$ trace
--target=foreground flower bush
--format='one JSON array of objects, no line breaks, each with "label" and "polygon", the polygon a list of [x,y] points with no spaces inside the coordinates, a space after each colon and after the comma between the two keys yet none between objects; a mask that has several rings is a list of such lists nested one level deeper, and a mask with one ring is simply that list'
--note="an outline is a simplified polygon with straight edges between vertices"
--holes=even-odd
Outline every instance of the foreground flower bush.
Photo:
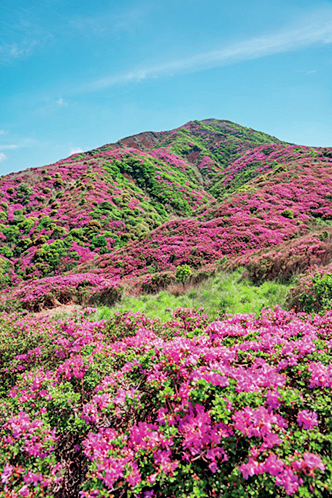
[{"label": "foreground flower bush", "polygon": [[331,421],[330,410],[332,399],[332,313],[328,312],[324,317],[301,315],[284,311],[278,307],[274,310],[263,310],[257,319],[252,315],[237,315],[209,323],[202,309],[176,309],[167,323],[147,318],[144,314],[116,314],[112,319],[95,322],[88,320],[94,309],[88,308],[69,319],[56,321],[46,317],[40,318],[27,314],[1,314],[0,332],[1,388],[0,412],[1,432],[0,436],[1,496],[122,497],[178,497],[305,496],[328,497],[332,493]]}]

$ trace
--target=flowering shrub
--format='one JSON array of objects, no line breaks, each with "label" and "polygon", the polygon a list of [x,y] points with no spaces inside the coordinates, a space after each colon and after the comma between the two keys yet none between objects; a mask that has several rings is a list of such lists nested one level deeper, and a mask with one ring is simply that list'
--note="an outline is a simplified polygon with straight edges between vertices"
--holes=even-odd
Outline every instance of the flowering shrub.
[{"label": "flowering shrub", "polygon": [[11,310],[18,303],[25,309],[31,311],[39,311],[45,308],[51,308],[57,305],[70,303],[85,304],[97,302],[112,305],[121,298],[122,289],[116,281],[109,280],[97,275],[89,273],[83,274],[54,277],[50,277],[33,281],[16,289],[2,301],[2,309]]},{"label": "flowering shrub", "polygon": [[323,316],[300,315],[277,308],[261,311],[260,316],[238,315],[210,323],[203,310],[177,308],[165,324],[138,313],[115,314],[111,319],[97,322],[88,321],[93,309],[78,312],[70,319],[56,321],[27,314],[1,314],[0,321],[1,398],[0,402],[1,438],[0,452],[1,496],[79,496],[83,498],[98,496],[183,497],[299,496],[328,497],[332,492],[331,426],[330,415],[332,376],[331,338],[332,330],[331,311]]},{"label": "flowering shrub", "polygon": [[311,312],[313,311],[317,312],[326,309],[331,309],[332,305],[332,266],[331,264],[324,267],[314,266],[310,268],[303,274],[298,277],[294,286],[290,290],[288,299],[289,305],[301,311]]},{"label": "flowering shrub", "polygon": [[327,230],[321,230],[314,233],[307,234],[272,247],[252,252],[243,256],[233,258],[222,266],[228,269],[233,269],[237,267],[246,267],[251,280],[256,281],[272,280],[282,276],[285,279],[290,279],[293,275],[297,275],[309,269],[309,268],[328,264],[331,260],[332,255],[331,228]]}]

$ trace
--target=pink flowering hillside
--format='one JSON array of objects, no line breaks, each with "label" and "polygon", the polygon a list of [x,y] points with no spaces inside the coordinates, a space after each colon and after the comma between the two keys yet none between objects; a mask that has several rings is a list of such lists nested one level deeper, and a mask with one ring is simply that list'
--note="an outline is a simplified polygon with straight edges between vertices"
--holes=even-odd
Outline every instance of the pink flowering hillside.
[{"label": "pink flowering hillside", "polygon": [[289,279],[295,275],[301,274],[318,266],[328,265],[332,258],[332,229],[329,227],[314,231],[299,237],[293,238],[275,246],[254,251],[239,257],[235,257],[225,264],[224,267],[230,270],[239,267],[245,267],[251,280],[258,282],[276,279],[281,276],[285,279]]},{"label": "pink flowering hillside", "polygon": [[260,312],[260,316],[238,315],[210,323],[202,309],[176,309],[165,324],[139,313],[117,314],[111,319],[95,322],[87,321],[91,307],[69,319],[56,321],[27,314],[1,314],[0,321],[1,392],[0,397],[0,497],[99,498],[103,497],[164,498],[227,497],[308,497],[327,498],[332,495],[332,434],[331,419],[332,357],[331,353],[332,321],[331,311],[323,317],[287,312],[277,308]]},{"label": "pink flowering hillside", "polygon": [[[99,256],[92,262],[83,263],[77,267],[77,271],[87,271],[126,281],[141,282],[142,276],[160,278],[166,273],[172,275],[178,265],[187,264],[195,270],[206,265],[222,261],[226,258],[231,259],[234,264],[251,267],[254,276],[253,265],[263,257],[266,261],[265,268],[261,265],[258,275],[260,279],[277,277],[282,274],[288,277],[297,272],[304,270],[312,264],[327,264],[331,257],[330,229],[317,229],[317,219],[327,224],[332,217],[331,199],[332,195],[332,183],[330,159],[324,157],[303,165],[298,161],[276,169],[248,183],[219,204],[199,212],[196,217],[169,221],[151,232],[143,241],[138,240],[113,253]],[[254,252],[265,247],[261,258]]]},{"label": "pink flowering hillside", "polygon": [[[13,303],[19,302],[28,310],[37,310],[57,302],[87,302],[87,298],[58,291],[63,285],[63,276],[68,275],[69,289],[85,286],[85,294],[96,297],[94,279],[99,278],[111,292],[109,298],[103,293],[103,301],[113,302],[117,289],[131,287],[137,292],[155,291],[172,283],[178,265],[189,265],[197,281],[227,259],[230,267],[244,257],[243,266],[248,266],[254,278],[274,278],[302,271],[314,264],[327,264],[330,253],[329,244],[330,233],[328,228],[332,215],[331,149],[304,147],[285,143],[271,136],[229,122],[211,119],[190,122],[178,129],[167,132],[146,132],[88,152],[77,154],[46,167],[27,170],[0,178],[0,299],[2,309],[10,309]],[[313,236],[315,258],[304,258],[306,262],[298,265],[274,263],[280,248],[290,243],[295,248],[304,247]],[[255,255],[258,250],[278,251],[267,257],[274,261],[270,272],[263,268],[253,269],[258,260]],[[90,274],[86,284],[77,284],[77,274]],[[319,241],[324,229],[328,234],[326,243]],[[56,290],[50,298],[49,288],[52,284]]]}]

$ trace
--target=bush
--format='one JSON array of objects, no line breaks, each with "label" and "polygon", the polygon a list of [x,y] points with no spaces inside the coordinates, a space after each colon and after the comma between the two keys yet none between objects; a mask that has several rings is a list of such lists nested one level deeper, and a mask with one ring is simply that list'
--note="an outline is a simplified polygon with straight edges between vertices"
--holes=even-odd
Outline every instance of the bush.
[{"label": "bush", "polygon": [[0,394],[0,471],[2,478],[0,492],[5,496],[79,496],[89,498],[97,496],[134,497],[212,498],[220,496],[227,498],[251,497],[255,498],[295,496],[321,498],[332,496],[330,406],[332,401],[329,365],[332,360],[330,347],[331,317],[301,318],[278,307],[273,310],[263,310],[259,316],[239,315],[210,323],[203,310],[178,308],[165,323],[138,313],[115,314],[107,320],[89,321],[90,308],[58,321],[42,317],[3,314],[0,318],[0,354],[4,366]]},{"label": "bush", "polygon": [[95,232],[97,229],[101,229],[101,223],[97,220],[90,220],[88,224],[88,227],[94,230]]},{"label": "bush", "polygon": [[332,293],[332,274],[325,274],[322,278],[318,273],[313,279],[313,289],[316,296],[316,304],[321,308],[327,309],[331,309]]},{"label": "bush", "polygon": [[184,284],[188,281],[190,277],[192,272],[190,267],[188,265],[184,264],[177,267],[175,276],[177,281],[183,284]]},{"label": "bush", "polygon": [[70,234],[72,237],[80,239],[84,238],[84,230],[81,228],[77,229],[74,229],[70,230]]},{"label": "bush", "polygon": [[284,210],[281,214],[286,218],[293,219],[294,219],[295,215],[293,211],[289,209]]},{"label": "bush", "polygon": [[[20,240],[17,245],[21,250],[23,252],[27,249],[32,245],[32,242],[30,238],[25,238]],[[46,240],[45,241],[46,243]]]},{"label": "bush", "polygon": [[94,248],[99,247],[99,248],[107,246],[107,241],[105,237],[103,236],[99,236],[97,237],[93,237],[91,241],[91,246]]},{"label": "bush", "polygon": [[40,218],[39,223],[41,227],[48,227],[53,221],[52,219],[47,216]]},{"label": "bush", "polygon": [[0,247],[0,254],[4,255],[5,257],[9,259],[10,258],[13,256],[13,251],[7,246],[2,246],[4,247]]},{"label": "bush", "polygon": [[57,239],[66,235],[67,233],[67,232],[66,228],[58,226],[55,227],[52,233],[52,238],[53,238]]}]

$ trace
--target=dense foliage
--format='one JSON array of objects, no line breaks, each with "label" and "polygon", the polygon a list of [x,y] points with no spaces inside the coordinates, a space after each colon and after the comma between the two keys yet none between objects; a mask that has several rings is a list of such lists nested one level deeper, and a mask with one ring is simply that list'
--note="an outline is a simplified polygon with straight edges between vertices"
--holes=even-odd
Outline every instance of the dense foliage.
[{"label": "dense foliage", "polygon": [[332,315],[300,316],[278,308],[264,311],[256,318],[250,314],[224,318],[210,323],[202,310],[178,308],[166,323],[151,319],[140,313],[117,314],[109,320],[94,322],[87,320],[90,308],[70,319],[55,321],[30,315],[1,315],[0,349],[2,382],[0,407],[1,427],[0,438],[1,496],[106,497],[136,496],[145,497],[230,497],[303,496],[328,497],[332,494],[331,423],[331,355]]}]

